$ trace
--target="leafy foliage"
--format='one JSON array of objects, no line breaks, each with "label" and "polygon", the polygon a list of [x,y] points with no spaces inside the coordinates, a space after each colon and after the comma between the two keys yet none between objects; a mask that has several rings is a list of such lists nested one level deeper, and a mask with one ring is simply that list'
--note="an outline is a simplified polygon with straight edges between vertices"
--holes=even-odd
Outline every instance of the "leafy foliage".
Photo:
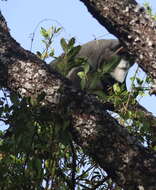
[{"label": "leafy foliage", "polygon": [[[22,98],[16,94],[11,94],[7,93],[3,90],[4,94],[0,101],[0,119],[4,124],[8,126],[8,130],[0,132],[0,189],[5,190],[19,189],[28,190],[47,190],[51,189],[56,190],[65,190],[69,189],[73,190],[77,189],[78,190],[86,189],[121,190],[109,177],[106,173],[99,168],[89,157],[84,154],[81,148],[74,143],[70,134],[70,116],[65,109],[64,111],[64,115],[57,114],[50,111],[45,112],[45,110],[41,103],[44,99],[45,95],[41,93],[37,99],[29,98]],[[62,38],[60,42],[63,52],[62,57],[55,57],[55,51],[51,46],[53,41],[53,37],[62,29],[59,28],[52,27],[47,30],[41,27],[41,34],[43,38],[42,42],[45,47],[43,52],[37,52],[37,54],[41,59],[54,58],[57,63],[55,69],[63,75],[66,76],[71,69],[75,67],[79,66],[83,69],[78,74],[81,81],[81,89],[94,93],[101,102],[109,102],[114,104],[114,111],[118,110],[117,118],[122,125],[128,128],[133,135],[137,136],[144,145],[145,141],[150,148],[151,144],[151,137],[148,123],[142,114],[133,109],[134,110],[129,109],[129,105],[136,105],[136,97],[144,95],[145,90],[144,85],[149,79],[141,80],[137,75],[138,69],[132,79],[131,91],[129,92],[122,86],[117,83],[115,84],[108,95],[101,91],[99,92],[94,88],[101,79],[107,79],[107,73],[112,71],[118,62],[118,58],[114,57],[110,59],[106,67],[100,67],[95,71],[93,71],[86,59],[77,57],[77,55],[80,50],[81,46],[75,46],[75,40],[73,37],[68,41]]]},{"label": "leafy foliage", "polygon": [[146,10],[147,14],[149,14],[152,18],[156,20],[156,14],[153,14],[152,8],[151,7],[149,3],[147,2],[143,4],[145,5],[144,6]]},{"label": "leafy foliage", "polygon": [[6,132],[1,132],[0,151],[0,175],[1,179],[0,184],[1,189],[7,190],[16,189],[38,189],[36,190],[43,189],[82,189],[82,187],[93,186],[98,180],[104,180],[104,176],[99,174],[102,173],[89,158],[85,156],[80,148],[72,142],[70,135],[67,129],[69,125],[68,122],[64,122],[65,118],[64,115],[61,119],[60,116],[49,112],[43,114],[43,109],[40,105],[41,97],[38,101],[34,101],[29,98],[21,98],[14,94],[8,96],[11,100],[11,105],[6,103],[3,110],[3,120],[10,126]]}]

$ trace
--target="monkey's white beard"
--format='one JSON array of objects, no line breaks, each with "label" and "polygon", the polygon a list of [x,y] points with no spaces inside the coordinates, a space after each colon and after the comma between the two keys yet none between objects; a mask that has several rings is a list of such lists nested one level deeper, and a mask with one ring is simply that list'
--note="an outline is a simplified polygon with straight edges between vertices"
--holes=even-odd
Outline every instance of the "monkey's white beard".
[{"label": "monkey's white beard", "polygon": [[120,64],[119,62],[118,66],[114,69],[115,70],[110,73],[113,78],[117,81],[121,83],[123,83],[127,74],[128,70],[130,67],[129,61],[122,59],[121,58]]}]

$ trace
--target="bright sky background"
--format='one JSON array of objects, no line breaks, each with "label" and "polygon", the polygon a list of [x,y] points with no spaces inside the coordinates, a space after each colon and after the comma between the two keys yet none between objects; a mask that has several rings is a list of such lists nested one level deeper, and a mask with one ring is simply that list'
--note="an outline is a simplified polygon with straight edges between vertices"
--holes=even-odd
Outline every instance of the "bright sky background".
[{"label": "bright sky background", "polygon": [[[12,35],[25,49],[30,49],[31,43],[31,35],[34,31],[35,28],[41,20],[47,19],[47,21],[42,22],[39,26],[35,35],[35,39],[33,45],[33,51],[42,50],[41,41],[39,31],[41,26],[48,28],[53,25],[60,27],[61,25],[64,29],[62,33],[61,32],[61,37],[65,37],[67,39],[74,37],[77,39],[77,43],[81,44],[89,41],[94,39],[105,38],[113,38],[88,12],[86,8],[83,3],[78,0],[9,0],[5,2],[0,0],[0,9],[2,13],[6,19]],[[141,99],[141,103],[152,112],[156,115],[156,97],[145,96],[145,97]],[[154,12],[156,12],[156,0],[148,0],[148,1],[152,7]],[[56,39],[54,44],[57,51],[57,56],[61,51],[59,47],[59,39]],[[137,0],[138,3],[142,4],[145,0]],[[135,71],[132,70],[131,73]]]}]

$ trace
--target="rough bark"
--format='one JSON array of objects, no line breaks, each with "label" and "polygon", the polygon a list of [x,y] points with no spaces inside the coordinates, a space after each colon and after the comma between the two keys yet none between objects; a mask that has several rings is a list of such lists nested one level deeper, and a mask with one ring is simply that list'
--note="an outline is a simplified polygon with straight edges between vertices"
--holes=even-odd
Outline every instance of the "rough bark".
[{"label": "rough bark", "polygon": [[[1,77],[0,82],[1,86],[5,87],[12,91],[15,91],[22,96],[32,96],[36,97],[42,92],[46,93],[45,100],[42,105],[46,107],[53,112],[57,112],[60,107],[65,107],[71,115],[70,115],[72,124],[71,128],[71,132],[76,143],[77,143],[102,167],[114,181],[127,190],[135,190],[139,189],[154,190],[156,189],[156,182],[155,178],[156,174],[156,153],[153,151],[149,151],[138,143],[136,138],[130,135],[126,129],[124,128],[104,110],[104,106],[99,103],[94,97],[88,95],[81,91],[77,91],[70,86],[70,82],[54,72],[50,73],[46,67],[44,62],[39,59],[32,53],[23,49],[9,34],[4,18],[0,14],[0,71]],[[61,110],[58,111],[61,115]],[[95,1],[93,0],[90,3]]]},{"label": "rough bark", "polygon": [[[140,121],[140,117],[139,114],[137,114],[137,113],[142,113],[140,114],[143,116],[142,121],[142,123],[148,123],[148,124],[150,131],[152,139],[151,138],[152,142],[152,146],[155,146],[156,144],[156,117],[154,117],[154,115],[141,105],[140,105],[137,101],[135,105],[128,105],[128,109],[131,110],[131,111],[136,113],[136,117],[135,115],[135,118],[133,118],[139,121]],[[115,111],[118,113],[118,110]]]},{"label": "rough bark", "polygon": [[103,26],[107,28],[109,32],[113,34],[119,39],[120,39],[123,44],[131,54],[137,58],[138,63],[146,73],[150,74],[155,80],[156,78],[156,24],[154,20],[148,15],[146,13],[144,8],[139,6],[135,0],[80,0],[87,6],[88,10]]}]

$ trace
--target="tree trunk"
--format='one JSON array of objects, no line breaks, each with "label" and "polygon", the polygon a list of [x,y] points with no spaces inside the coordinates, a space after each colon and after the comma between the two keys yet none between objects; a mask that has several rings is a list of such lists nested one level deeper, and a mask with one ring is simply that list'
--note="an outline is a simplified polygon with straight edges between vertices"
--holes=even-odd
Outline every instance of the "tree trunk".
[{"label": "tree trunk", "polygon": [[[58,112],[63,115],[64,107],[70,113],[71,125],[71,133],[75,142],[81,146],[85,151],[89,155],[103,168],[114,181],[126,190],[135,190],[139,189],[154,190],[156,189],[156,153],[145,148],[123,127],[113,118],[109,115],[105,109],[105,106],[97,101],[94,96],[90,96],[83,92],[72,88],[69,81],[58,74],[54,72],[50,72],[43,61],[42,61],[30,52],[23,49],[10,35],[4,19],[2,15],[0,15],[0,42],[1,46],[0,51],[0,69],[1,77],[0,82],[1,86],[18,93],[22,96],[38,97],[43,91],[45,94],[45,99],[42,103],[43,109],[53,112],[51,113]],[[143,50],[141,44],[142,40],[135,44],[136,34],[136,30],[135,26],[130,28],[129,34],[132,38],[122,36],[124,32],[127,23],[123,25],[119,21],[123,19],[123,18],[119,10],[132,10],[125,14],[135,13],[134,8],[129,5],[128,1],[108,0],[110,1],[98,0],[82,0],[94,13],[94,17],[97,13],[97,18],[102,20],[101,23],[106,23],[107,28],[113,31],[123,41],[130,52],[133,53],[138,49],[140,51],[134,56],[138,56],[138,60],[141,60],[139,52],[141,52],[143,62],[142,65],[144,67],[153,74],[151,61],[147,68],[145,67],[148,56],[146,52],[148,45]],[[113,9],[119,12],[118,20],[114,20],[110,16]],[[140,20],[145,19],[145,13],[138,11],[138,17]],[[150,19],[147,19],[147,27],[151,32]],[[126,4],[128,8],[122,9]],[[106,14],[104,10],[110,9]],[[142,14],[143,18],[140,18],[139,14]],[[151,34],[146,32],[147,36]],[[150,40],[153,36],[149,36]],[[106,6],[110,4],[112,6]],[[136,6],[136,4],[131,5]]]}]

